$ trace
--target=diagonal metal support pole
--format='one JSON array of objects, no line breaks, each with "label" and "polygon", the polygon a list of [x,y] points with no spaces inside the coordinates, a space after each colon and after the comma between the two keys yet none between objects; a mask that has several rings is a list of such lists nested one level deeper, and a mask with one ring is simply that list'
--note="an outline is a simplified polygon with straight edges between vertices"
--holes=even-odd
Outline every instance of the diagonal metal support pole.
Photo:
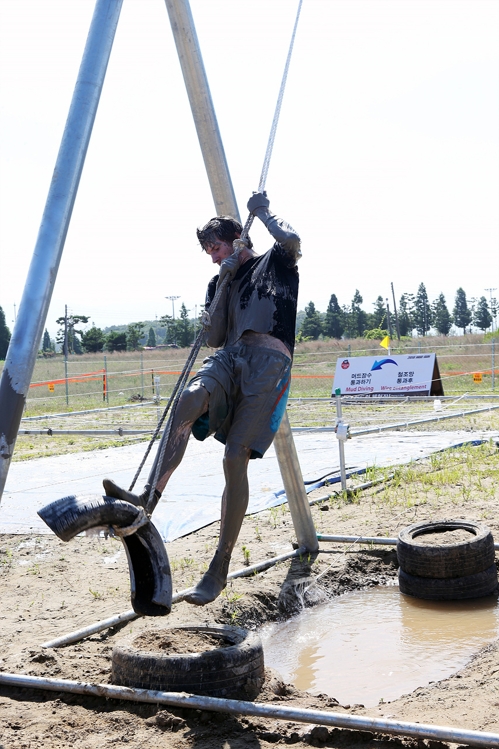
[{"label": "diagonal metal support pole", "polygon": [[[231,215],[239,220],[239,214],[212,99],[198,41],[193,18],[188,0],[165,0],[195,124],[216,209],[218,215]],[[288,418],[285,414],[274,443],[296,533],[298,544],[312,552],[318,549],[317,536],[313,522]]]},{"label": "diagonal metal support pole", "polygon": [[80,68],[37,239],[18,314],[0,383],[0,499],[4,488],[41,338],[43,332],[76,196],[118,22],[123,0],[97,0]]}]

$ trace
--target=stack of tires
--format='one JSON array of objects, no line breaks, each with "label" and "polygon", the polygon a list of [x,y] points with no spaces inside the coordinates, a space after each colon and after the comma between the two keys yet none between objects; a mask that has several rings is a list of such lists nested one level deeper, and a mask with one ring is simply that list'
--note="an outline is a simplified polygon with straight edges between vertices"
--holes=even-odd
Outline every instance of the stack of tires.
[{"label": "stack of tires", "polygon": [[[404,529],[400,532],[397,543],[397,553],[399,565],[399,586],[402,593],[418,598],[430,600],[458,600],[476,598],[490,595],[496,591],[498,582],[493,535],[489,528],[481,523],[465,520],[442,520],[431,522],[419,522]],[[454,542],[449,542],[442,536],[442,543],[438,543],[438,534],[443,534],[450,531],[466,531],[459,536],[470,536]],[[432,535],[431,543],[424,536]]]}]

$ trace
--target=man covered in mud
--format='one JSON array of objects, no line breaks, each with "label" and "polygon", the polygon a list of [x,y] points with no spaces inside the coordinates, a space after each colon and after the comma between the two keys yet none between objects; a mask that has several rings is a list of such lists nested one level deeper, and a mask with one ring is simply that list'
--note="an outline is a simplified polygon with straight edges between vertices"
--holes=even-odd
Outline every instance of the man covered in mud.
[{"label": "man covered in mud", "polygon": [[[201,440],[212,434],[225,445],[223,468],[225,477],[218,547],[208,569],[186,600],[194,605],[204,605],[214,600],[226,586],[229,563],[248,506],[249,492],[247,472],[249,459],[262,457],[272,442],[285,410],[290,384],[290,372],[294,346],[298,283],[297,262],[301,255],[299,237],[289,225],[271,212],[266,192],[253,193],[248,203],[248,211],[263,222],[276,243],[263,255],[256,255],[249,237],[241,244],[239,253],[234,252],[233,242],[242,234],[242,225],[231,217],[212,218],[197,234],[201,247],[221,269],[208,285],[206,306],[209,316],[207,344],[218,350],[206,360],[184,390],[176,408],[155,491],[156,505],[173,472],[182,460],[190,434]],[[106,494],[145,507],[156,471],[155,462],[143,493],[138,496],[121,488],[108,478],[103,481]],[[210,312],[210,305],[218,288],[228,274],[228,279],[216,308]],[[161,442],[155,460],[161,453]]]}]

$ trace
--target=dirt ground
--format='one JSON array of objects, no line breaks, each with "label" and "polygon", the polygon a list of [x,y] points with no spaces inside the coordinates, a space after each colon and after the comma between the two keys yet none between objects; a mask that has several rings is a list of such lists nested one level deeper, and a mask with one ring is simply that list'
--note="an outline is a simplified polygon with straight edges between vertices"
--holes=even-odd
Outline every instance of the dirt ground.
[{"label": "dirt ground", "polygon": [[[3,599],[0,614],[0,670],[8,672],[100,683],[110,682],[112,647],[126,635],[188,623],[235,624],[256,630],[262,623],[285,619],[332,596],[376,585],[393,584],[397,575],[397,557],[393,547],[322,544],[317,558],[298,557],[275,566],[261,574],[234,580],[215,603],[201,609],[180,601],[167,618],[136,619],[120,629],[108,630],[61,649],[43,649],[42,643],[130,608],[128,569],[122,543],[112,538],[80,536],[66,544],[51,536],[0,536],[0,581]],[[248,718],[191,710],[0,686],[0,749],[68,749],[93,749],[110,746],[216,749],[242,749],[278,744],[376,749],[395,746],[441,749],[458,745],[396,737],[259,718]],[[326,487],[314,493],[313,517],[318,532],[352,535],[395,536],[400,529],[416,521],[446,518],[467,518],[486,522],[499,540],[499,450],[494,441],[482,446],[450,451],[397,470],[390,480],[381,471],[368,477],[386,480],[370,488],[341,497]],[[476,653],[465,667],[444,681],[422,685],[412,693],[368,709],[360,705],[340,705],[333,695],[302,693],[269,670],[258,702],[458,727],[499,733],[499,640]],[[284,506],[246,518],[231,565],[232,570],[290,551],[296,540],[289,512]],[[217,543],[218,523],[168,544],[175,592],[187,588],[197,581],[210,560]]]}]

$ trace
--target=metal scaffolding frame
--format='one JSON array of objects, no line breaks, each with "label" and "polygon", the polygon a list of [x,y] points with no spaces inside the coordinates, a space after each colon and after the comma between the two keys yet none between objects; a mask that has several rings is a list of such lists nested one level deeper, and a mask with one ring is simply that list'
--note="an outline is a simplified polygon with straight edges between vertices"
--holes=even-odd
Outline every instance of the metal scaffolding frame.
[{"label": "metal scaffolding frame", "polygon": [[[8,351],[0,385],[0,498],[3,492],[16,441],[37,354],[48,311],[105,77],[123,0],[96,0],[96,4],[38,236],[16,323]],[[240,217],[190,7],[188,0],[165,0],[214,202],[217,213]],[[313,552],[319,547],[288,418],[286,413],[274,442],[299,544]]]}]

